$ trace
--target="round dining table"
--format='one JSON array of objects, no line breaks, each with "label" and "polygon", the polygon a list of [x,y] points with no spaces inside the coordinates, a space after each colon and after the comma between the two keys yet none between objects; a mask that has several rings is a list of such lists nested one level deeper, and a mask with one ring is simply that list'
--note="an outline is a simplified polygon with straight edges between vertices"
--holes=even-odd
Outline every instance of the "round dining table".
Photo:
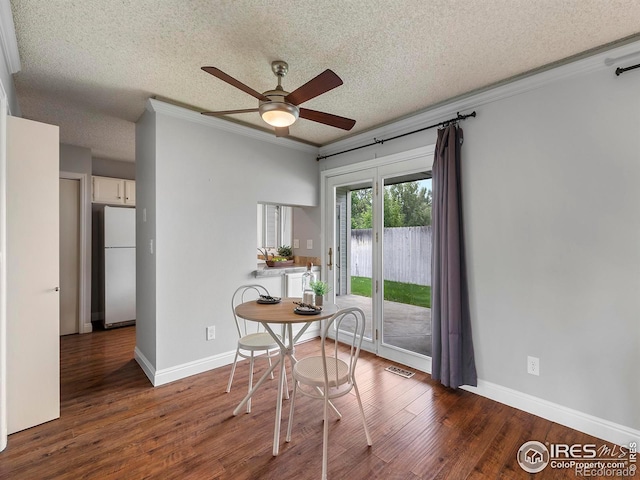
[{"label": "round dining table", "polygon": [[[280,346],[280,356],[263,375],[235,409],[232,414],[238,415],[251,397],[278,366],[280,367],[280,372],[278,388],[274,434],[273,455],[277,457],[279,450],[279,443],[282,405],[285,376],[285,361],[288,357],[293,368],[295,361],[295,344],[312,324],[331,317],[340,310],[336,304],[326,304],[322,306],[322,310],[313,314],[306,314],[296,313],[297,303],[301,302],[301,298],[283,298],[277,303],[260,303],[256,300],[245,302],[235,307],[236,316],[249,320],[261,323],[265,329]],[[273,330],[272,325],[283,325],[283,335],[279,336]],[[304,324],[300,330],[293,336],[293,324]]]}]

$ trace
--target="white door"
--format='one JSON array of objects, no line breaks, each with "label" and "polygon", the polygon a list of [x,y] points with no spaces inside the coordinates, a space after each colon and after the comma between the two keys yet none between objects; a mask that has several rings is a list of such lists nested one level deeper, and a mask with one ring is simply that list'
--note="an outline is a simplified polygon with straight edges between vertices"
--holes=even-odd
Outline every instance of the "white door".
[{"label": "white door", "polygon": [[79,303],[80,251],[80,180],[65,179],[61,177],[60,182],[60,307],[60,335],[74,334],[79,332]]},{"label": "white door", "polygon": [[[398,278],[397,271],[404,275],[407,270],[405,263],[420,263],[419,274],[431,267],[417,258],[420,248],[416,243],[396,249],[385,249],[397,235],[406,236],[408,229],[401,219],[386,227],[394,216],[398,219],[405,218],[401,206],[411,205],[418,195],[409,195],[411,199],[392,201],[394,196],[402,197],[403,192],[415,193],[412,189],[428,188],[433,154],[425,149],[418,152],[407,152],[407,158],[399,160],[397,156],[387,163],[382,159],[363,165],[362,169],[345,171],[345,166],[334,173],[330,171],[323,172],[324,194],[325,257],[332,266],[328,273],[327,280],[331,287],[330,296],[339,307],[359,306],[365,312],[366,324],[363,348],[384,357],[427,372],[431,370],[430,353],[430,287],[412,271],[410,279]],[[392,231],[396,227],[403,230]]]},{"label": "white door", "polygon": [[8,116],[7,121],[7,363],[7,409],[8,433],[19,431],[59,417],[60,411],[59,340],[59,127]]},{"label": "white door", "polygon": [[[377,172],[374,168],[328,177],[326,181],[325,194],[325,224],[327,253],[331,247],[331,267],[327,267],[326,276],[329,287],[329,300],[342,308],[353,306],[361,307],[365,314],[365,327],[362,348],[373,352],[377,352],[376,335],[377,313],[374,308],[375,291],[374,252],[371,243],[357,261],[351,261],[351,234],[353,230],[367,231],[367,225],[351,225],[355,210],[359,212],[373,210],[374,187]],[[373,221],[375,230],[375,217],[370,217]]]}]

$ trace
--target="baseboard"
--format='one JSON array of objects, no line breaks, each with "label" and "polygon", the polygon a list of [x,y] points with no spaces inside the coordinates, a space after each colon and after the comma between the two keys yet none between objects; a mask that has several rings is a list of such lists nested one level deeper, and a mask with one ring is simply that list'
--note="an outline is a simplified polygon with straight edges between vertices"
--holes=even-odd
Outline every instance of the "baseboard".
[{"label": "baseboard", "polygon": [[154,378],[155,380],[155,369],[152,365],[148,360],[136,346],[134,350],[134,358],[150,381],[155,387]]},{"label": "baseboard", "polygon": [[[151,382],[153,386],[159,386],[194,375],[231,364],[235,356],[235,350],[208,357],[157,371],[136,346],[134,352],[135,359]],[[299,343],[311,340],[318,337],[320,333],[319,327],[315,329],[310,329],[300,338]],[[239,358],[239,362],[243,360]]]},{"label": "baseboard", "polygon": [[159,386],[184,378],[227,365],[232,363],[235,355],[235,350],[233,351],[224,353],[208,357],[161,370],[157,370],[155,376],[154,386]]},{"label": "baseboard", "polygon": [[640,437],[640,431],[566,407],[555,403],[483,380],[478,380],[478,387],[465,386],[460,388],[471,392],[562,425],[619,445],[627,445],[632,441],[638,441]]},{"label": "baseboard", "polygon": [[319,337],[320,335],[320,328],[321,327],[317,326],[314,328],[309,328],[301,337],[297,343],[302,343]]}]

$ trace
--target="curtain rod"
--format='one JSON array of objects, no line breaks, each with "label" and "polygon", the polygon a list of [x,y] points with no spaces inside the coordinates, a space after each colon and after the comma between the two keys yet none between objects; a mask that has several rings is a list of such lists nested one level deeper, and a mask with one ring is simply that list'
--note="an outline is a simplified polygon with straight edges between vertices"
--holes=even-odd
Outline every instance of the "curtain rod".
[{"label": "curtain rod", "polygon": [[316,159],[317,161],[363,148],[379,144],[383,144],[388,141],[394,140],[402,137],[420,132],[441,126],[443,126],[466,119],[470,117],[476,117],[476,110],[469,114],[461,114],[457,111],[457,117],[437,123],[426,127],[402,134],[386,139],[376,139],[374,136],[374,141],[371,143],[327,155],[319,156]]},{"label": "curtain rod", "polygon": [[640,68],[640,64],[639,64],[628,67],[620,67],[615,70],[616,77],[623,73],[627,71],[632,70],[638,68]]}]

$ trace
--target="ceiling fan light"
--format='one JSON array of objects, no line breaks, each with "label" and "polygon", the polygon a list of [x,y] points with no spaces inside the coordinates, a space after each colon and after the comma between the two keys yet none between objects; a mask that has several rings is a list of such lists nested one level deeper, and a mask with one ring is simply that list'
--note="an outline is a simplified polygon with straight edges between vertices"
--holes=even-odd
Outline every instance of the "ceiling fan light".
[{"label": "ceiling fan light", "polygon": [[298,108],[291,104],[280,102],[268,102],[260,105],[259,109],[262,119],[268,124],[275,127],[287,127],[293,124],[297,120],[299,113]]}]

